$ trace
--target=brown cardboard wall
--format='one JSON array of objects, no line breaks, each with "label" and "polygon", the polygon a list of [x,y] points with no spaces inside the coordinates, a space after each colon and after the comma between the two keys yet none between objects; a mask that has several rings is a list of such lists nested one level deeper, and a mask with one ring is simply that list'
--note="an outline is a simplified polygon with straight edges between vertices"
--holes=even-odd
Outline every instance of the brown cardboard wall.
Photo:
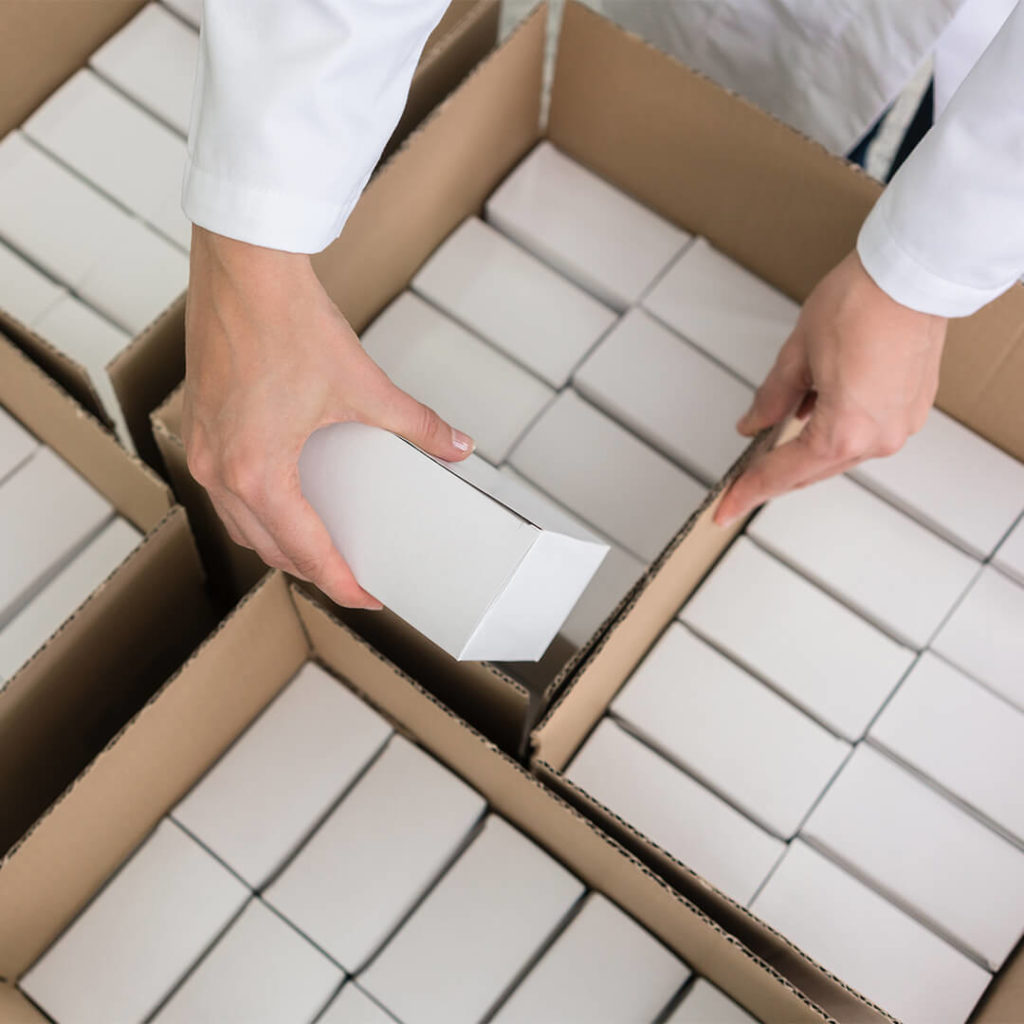
[{"label": "brown cardboard wall", "polygon": [[37,1010],[15,989],[9,985],[0,983],[0,1020],[7,1024],[46,1024],[46,1018]]}]

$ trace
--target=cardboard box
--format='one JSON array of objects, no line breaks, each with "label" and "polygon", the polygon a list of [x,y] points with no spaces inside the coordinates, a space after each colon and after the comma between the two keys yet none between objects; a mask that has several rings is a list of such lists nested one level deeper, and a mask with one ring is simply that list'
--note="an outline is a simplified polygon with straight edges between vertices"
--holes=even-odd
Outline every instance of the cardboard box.
[{"label": "cardboard box", "polygon": [[317,665],[306,665],[246,733],[173,810],[172,817],[210,849],[253,888],[261,889],[297,850],[324,815],[379,751],[392,731],[386,722]]},{"label": "cardboard box", "polygon": [[639,308],[631,309],[608,334],[573,375],[574,387],[586,398],[709,485],[721,478],[749,443],[736,432],[735,423],[747,409],[753,397],[751,389]]},{"label": "cardboard box", "polygon": [[996,551],[992,561],[999,569],[1015,580],[1019,584],[1024,585],[1024,517],[1023,517],[1009,532]]},{"label": "cardboard box", "polygon": [[394,1024],[394,1018],[383,1009],[373,1000],[354,982],[347,982],[339,994],[330,1004],[322,1016],[317,1020],[317,1024]]},{"label": "cardboard box", "polygon": [[486,807],[483,798],[432,758],[401,736],[394,737],[264,894],[264,899],[353,976],[376,953],[460,851]]},{"label": "cardboard box", "polygon": [[38,451],[38,442],[22,427],[20,423],[0,408],[0,483],[7,479]]},{"label": "cardboard box", "polygon": [[781,839],[793,836],[848,754],[851,748],[679,624],[671,624],[610,706],[612,711],[635,734]]},{"label": "cardboard box", "polygon": [[616,1021],[656,1019],[690,975],[690,969],[613,904],[598,893],[586,896],[580,909],[492,1019],[497,1024],[535,1024],[539,1021]]},{"label": "cardboard box", "polygon": [[983,817],[989,824],[1019,844],[1024,846],[1024,805],[1020,798],[1019,780],[1024,776],[1024,714],[929,651],[924,653],[872,726],[868,739],[905,765],[917,771],[948,794]]},{"label": "cardboard box", "polygon": [[109,1024],[113,1021],[142,1024],[244,905],[248,894],[245,885],[173,822],[163,821],[77,919],[21,979],[20,986],[48,1015],[67,1024]]},{"label": "cardboard box", "polygon": [[705,979],[699,977],[688,990],[680,1004],[666,1020],[666,1024],[756,1024],[753,1018]]},{"label": "cardboard box", "polygon": [[65,294],[65,290],[43,274],[0,241],[0,293],[7,308],[24,322],[31,323],[43,314]]},{"label": "cardboard box", "polygon": [[458,321],[556,388],[564,387],[575,368],[616,320],[614,312],[476,217],[468,218],[450,235],[413,278],[413,288]]},{"label": "cardboard box", "polygon": [[493,225],[617,311],[623,311],[634,303],[690,241],[690,236],[547,142],[542,143],[515,169],[487,201],[486,216]]}]

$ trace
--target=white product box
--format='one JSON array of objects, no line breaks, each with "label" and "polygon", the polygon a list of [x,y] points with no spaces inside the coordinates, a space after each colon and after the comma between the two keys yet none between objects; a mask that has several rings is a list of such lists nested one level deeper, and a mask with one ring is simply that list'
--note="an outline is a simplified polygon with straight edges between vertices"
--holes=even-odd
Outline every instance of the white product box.
[{"label": "white product box", "polygon": [[1008,534],[997,550],[992,560],[997,567],[1015,580],[1018,584],[1024,585],[1024,515]]},{"label": "white product box", "polygon": [[0,484],[37,452],[39,445],[36,439],[13,417],[0,406]]},{"label": "white product box", "polygon": [[30,325],[65,294],[65,290],[5,245],[0,242],[0,307],[26,325]]},{"label": "white product box", "polygon": [[81,69],[52,94],[24,124],[21,130],[35,142],[183,248],[189,248],[191,227],[180,207],[181,183],[186,154],[184,140],[88,69]]},{"label": "white product box", "polygon": [[920,650],[925,647],[978,572],[978,563],[847,477],[835,477],[781,497],[762,509],[747,528],[753,538],[900,641]]},{"label": "white product box", "polygon": [[252,900],[152,1020],[156,1024],[311,1024],[344,980],[342,971],[287,923],[256,898]]},{"label": "white product box", "polygon": [[565,386],[574,368],[615,321],[615,313],[478,218],[470,218],[452,233],[415,276],[412,287],[453,317],[557,388]]},{"label": "white product box", "polygon": [[992,978],[988,972],[798,839],[791,844],[786,855],[750,908],[834,974],[906,1024],[962,1024]]},{"label": "white product box", "polygon": [[33,456],[7,479],[0,488],[0,604],[0,627],[4,626],[43,585],[99,531],[112,514],[110,503],[49,448],[39,447]]},{"label": "white product box", "polygon": [[93,69],[184,136],[188,132],[193,90],[199,47],[199,34],[157,3],[149,3],[130,21],[93,54],[89,62]]},{"label": "white product box", "polygon": [[699,977],[690,988],[677,1008],[667,1019],[665,1024],[757,1024],[756,1020],[712,984],[705,979]]},{"label": "white product box", "polygon": [[535,522],[518,507],[523,491],[476,455],[456,465],[434,460],[394,434],[361,424],[347,423],[323,427],[307,441],[299,462],[303,491],[363,587],[456,659],[539,660],[594,574],[608,549],[587,535],[570,535],[571,523],[564,515],[550,527],[546,518]]},{"label": "white product box", "polygon": [[610,708],[632,731],[777,836],[785,839],[792,836],[849,753],[850,747],[679,624],[673,622],[645,658]]},{"label": "white product box", "polygon": [[628,733],[609,718],[601,721],[565,771],[567,778],[686,865],[740,903],[748,903],[785,849],[785,844],[756,825],[724,801]]},{"label": "white product box", "polygon": [[992,567],[985,567],[935,638],[932,649],[965,672],[989,686],[1019,708],[1024,710],[1024,589]]},{"label": "white product box", "polygon": [[804,825],[801,835],[924,923],[993,970],[998,970],[1024,932],[1024,853],[902,767],[867,745],[859,746]]},{"label": "white product box", "polygon": [[520,473],[593,526],[645,561],[653,561],[705,498],[705,487],[573,392],[564,390],[530,428],[510,455],[509,462]]},{"label": "white product box", "polygon": [[773,365],[778,352],[796,324],[800,306],[715,249],[704,239],[697,239],[661,278],[642,301],[647,310],[755,388],[760,385]]},{"label": "white product box", "polygon": [[479,834],[360,979],[362,986],[404,1024],[468,1024],[484,1017],[546,941],[584,890],[582,884],[552,858],[499,817],[487,817]]},{"label": "white product box", "polygon": [[620,909],[597,892],[589,894],[576,915],[493,1018],[494,1024],[536,1024],[540,1021],[653,1021],[691,974],[688,967]]},{"label": "white product box", "polygon": [[455,428],[472,435],[478,453],[493,464],[503,461],[518,438],[553,397],[554,391],[522,367],[411,292],[405,292],[389,305],[361,336],[365,350],[396,385],[436,411]]},{"label": "white product box", "polygon": [[174,823],[165,819],[64,933],[21,979],[20,986],[49,1016],[66,1024],[142,1024],[244,904],[249,895],[241,882]]},{"label": "white product box", "polygon": [[355,982],[348,982],[321,1017],[317,1019],[316,1024],[395,1024],[395,1019],[366,994]]},{"label": "white product box", "polygon": [[932,653],[925,652],[873,725],[868,738],[900,761],[924,775],[1018,843],[1024,846],[1024,797],[1019,780],[1024,779],[1024,714]]},{"label": "white product box", "polygon": [[266,900],[351,974],[356,973],[383,944],[456,855],[487,806],[483,798],[444,767],[401,736],[393,736],[381,754],[263,895]]},{"label": "white product box", "polygon": [[163,0],[164,5],[188,22],[195,28],[199,29],[201,20],[202,8],[202,0]]},{"label": "white product box", "polygon": [[623,310],[631,306],[690,241],[692,237],[558,151],[549,142],[542,142],[523,160],[486,202],[486,217],[492,224],[615,309]]},{"label": "white product box", "polygon": [[749,442],[738,434],[734,426],[752,401],[752,389],[637,307],[626,314],[574,374],[573,385],[585,397],[706,483],[718,482]]},{"label": "white product box", "polygon": [[681,620],[819,721],[848,740],[858,740],[913,661],[913,654],[746,538],[738,538],[682,610]]},{"label": "white product box", "polygon": [[142,540],[141,534],[123,519],[117,518],[94,539],[30,601],[26,604],[0,632],[0,683],[14,675],[128,555]]},{"label": "white product box", "polygon": [[278,696],[172,812],[174,818],[207,846],[255,889],[261,887],[301,844],[320,819],[384,744],[392,731],[383,718],[320,667],[308,662]]}]

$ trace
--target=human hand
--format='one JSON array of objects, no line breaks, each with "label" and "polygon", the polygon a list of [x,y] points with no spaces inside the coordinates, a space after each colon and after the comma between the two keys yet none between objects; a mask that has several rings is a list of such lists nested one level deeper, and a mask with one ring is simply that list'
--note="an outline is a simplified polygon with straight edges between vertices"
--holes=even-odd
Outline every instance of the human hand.
[{"label": "human hand", "polygon": [[946,318],[914,311],[890,298],[869,276],[853,251],[816,286],[804,305],[796,325],[749,409],[736,426],[747,437],[778,423],[794,412],[807,423],[796,438],[757,458],[732,485],[714,515],[718,525],[727,525],[771,498],[848,470],[866,459],[894,454],[924,423],[937,391],[941,356],[947,328]]},{"label": "human hand", "polygon": [[206,490],[234,542],[255,550],[266,563],[313,583],[337,603],[351,607],[380,608],[381,604],[359,586],[317,515],[302,495],[297,462],[306,439],[321,426],[340,421],[358,421],[396,432],[429,453],[448,461],[460,461],[474,449],[472,441],[397,387],[371,359],[314,274],[308,256],[267,249],[228,239],[195,227],[186,318],[186,366],[183,431],[189,469]]}]

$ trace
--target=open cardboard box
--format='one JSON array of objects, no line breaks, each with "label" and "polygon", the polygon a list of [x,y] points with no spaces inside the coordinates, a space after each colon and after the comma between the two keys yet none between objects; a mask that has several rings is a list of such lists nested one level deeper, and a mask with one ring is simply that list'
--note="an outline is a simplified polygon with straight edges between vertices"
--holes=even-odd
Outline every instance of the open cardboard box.
[{"label": "open cardboard box", "polygon": [[[52,92],[86,63],[90,55],[142,7],[146,0],[103,0],[87,3],[6,4],[0,10],[0,137],[19,125]],[[0,295],[0,327],[98,419],[113,426],[100,391],[116,404],[139,454],[152,465],[159,466],[148,415],[181,379],[184,371],[184,295],[176,300],[147,326],[105,368],[108,379],[97,386],[87,367],[72,359],[4,310]],[[499,0],[454,0],[428,40],[412,82],[407,106],[389,145],[394,148],[491,48],[498,36]]]}]

